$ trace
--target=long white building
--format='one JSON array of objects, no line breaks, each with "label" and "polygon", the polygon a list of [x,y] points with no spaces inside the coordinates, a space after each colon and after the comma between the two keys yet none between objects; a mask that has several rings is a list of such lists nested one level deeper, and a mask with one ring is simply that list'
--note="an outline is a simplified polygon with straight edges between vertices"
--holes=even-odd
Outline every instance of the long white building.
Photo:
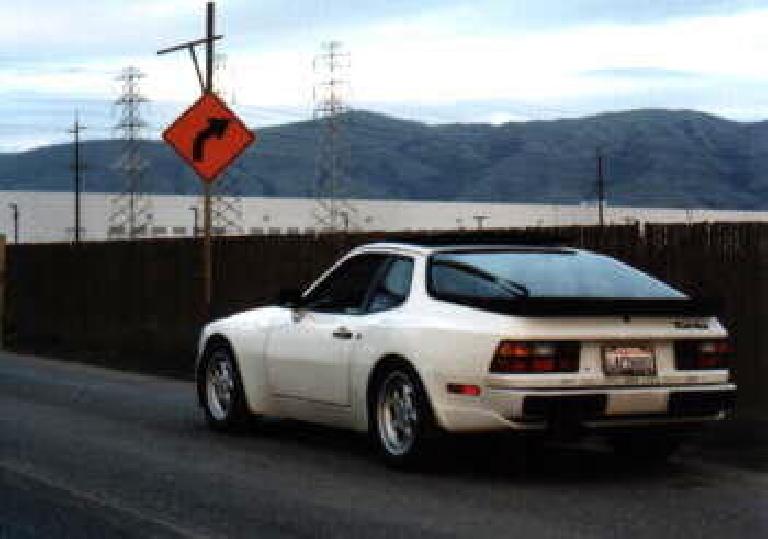
[{"label": "long white building", "polygon": [[[446,230],[596,224],[597,210],[594,204],[566,205],[374,200],[355,200],[339,212],[339,226],[355,230],[377,231]],[[65,242],[72,240],[74,229],[74,198],[72,193],[56,192],[0,191],[0,232],[12,243],[14,235],[13,204],[18,208],[19,241],[23,243]],[[315,233],[326,228],[315,219],[316,201],[308,199],[246,197],[237,202],[243,216],[227,226],[214,226],[214,233],[218,235]],[[606,211],[606,223],[659,223],[718,221],[768,221],[768,212],[695,209],[608,207]],[[195,217],[197,213],[198,227],[202,227],[202,205],[199,197],[154,195],[152,199],[151,224],[140,232],[142,237],[182,237],[194,235]],[[81,200],[81,237],[89,242],[123,238],[125,232],[109,226],[112,194],[84,193]]]}]

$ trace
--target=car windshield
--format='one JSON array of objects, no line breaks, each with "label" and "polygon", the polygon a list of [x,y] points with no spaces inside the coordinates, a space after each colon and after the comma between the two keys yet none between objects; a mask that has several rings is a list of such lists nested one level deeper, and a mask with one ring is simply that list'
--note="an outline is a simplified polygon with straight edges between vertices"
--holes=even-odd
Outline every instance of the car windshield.
[{"label": "car windshield", "polygon": [[560,251],[495,251],[441,253],[432,256],[428,278],[429,288],[432,293],[438,295],[491,298],[501,299],[525,297],[574,298],[659,299],[687,299],[686,295],[656,279],[613,258],[597,254],[564,250]]}]

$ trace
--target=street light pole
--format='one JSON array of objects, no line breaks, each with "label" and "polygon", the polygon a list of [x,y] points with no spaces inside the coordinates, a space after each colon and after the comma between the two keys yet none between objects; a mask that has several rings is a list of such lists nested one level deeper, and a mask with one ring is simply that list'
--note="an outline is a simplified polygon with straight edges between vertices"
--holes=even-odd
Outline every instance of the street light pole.
[{"label": "street light pole", "polygon": [[193,237],[197,237],[198,233],[198,211],[199,211],[197,206],[191,206],[190,205],[189,210],[193,211],[194,217]]},{"label": "street light pole", "polygon": [[343,211],[338,213],[342,216],[344,231],[348,233],[349,225],[349,213]]},{"label": "street light pole", "polygon": [[482,230],[484,221],[488,220],[491,216],[483,215],[473,215],[472,217],[477,223],[477,228],[478,230]]},{"label": "street light pole", "polygon": [[14,244],[19,244],[19,218],[18,203],[10,203],[9,206],[11,208],[13,217],[14,242]]}]

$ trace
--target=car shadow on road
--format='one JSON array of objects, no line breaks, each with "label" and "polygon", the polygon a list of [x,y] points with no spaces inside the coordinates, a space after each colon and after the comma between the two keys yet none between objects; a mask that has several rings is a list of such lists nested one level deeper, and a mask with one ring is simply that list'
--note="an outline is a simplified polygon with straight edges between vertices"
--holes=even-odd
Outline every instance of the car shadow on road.
[{"label": "car shadow on road", "polygon": [[[439,438],[437,450],[417,470],[406,473],[419,475],[426,479],[432,477],[451,477],[464,480],[486,482],[504,481],[519,484],[644,484],[662,481],[682,489],[701,486],[703,480],[686,469],[683,457],[675,456],[667,462],[653,464],[633,461],[614,455],[605,444],[595,439],[567,442],[525,437],[512,433],[447,436]],[[322,456],[334,460],[342,460],[346,466],[356,467],[367,473],[386,472],[388,468],[377,458],[375,450],[365,435],[293,420],[275,419],[259,419],[237,437],[247,441],[272,444],[282,447],[293,458]]]},{"label": "car shadow on road", "polygon": [[665,462],[642,462],[615,455],[606,444],[597,439],[588,439],[568,442],[534,438],[530,439],[507,433],[501,434],[455,437],[447,442],[447,447],[432,461],[432,470],[478,480],[490,479],[505,480],[519,484],[620,484],[625,485],[655,483],[663,481],[682,488],[686,488],[701,485],[701,480],[693,478],[682,462],[681,458],[676,456]]}]

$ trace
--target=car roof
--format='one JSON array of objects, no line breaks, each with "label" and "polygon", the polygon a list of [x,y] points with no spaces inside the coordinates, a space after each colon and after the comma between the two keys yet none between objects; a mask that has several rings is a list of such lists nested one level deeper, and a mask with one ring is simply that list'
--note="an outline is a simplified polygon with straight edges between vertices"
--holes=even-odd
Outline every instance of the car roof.
[{"label": "car roof", "polygon": [[412,243],[378,242],[359,246],[353,249],[352,253],[367,252],[408,253],[426,256],[436,254],[506,251],[530,253],[534,252],[558,254],[575,254],[581,251],[575,248],[549,245],[484,244],[425,245]]}]

